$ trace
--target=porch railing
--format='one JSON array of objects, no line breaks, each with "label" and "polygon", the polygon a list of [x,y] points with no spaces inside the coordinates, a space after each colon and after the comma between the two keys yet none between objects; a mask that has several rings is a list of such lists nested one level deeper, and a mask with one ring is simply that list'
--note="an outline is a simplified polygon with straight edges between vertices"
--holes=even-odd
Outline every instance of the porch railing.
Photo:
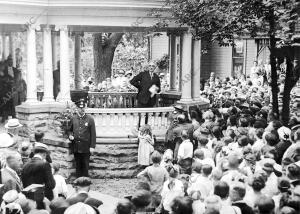
[{"label": "porch railing", "polygon": [[159,136],[164,136],[166,132],[169,125],[168,117],[169,113],[173,111],[173,107],[158,107],[156,108],[106,108],[87,108],[86,112],[94,117],[96,128],[97,138],[120,138],[136,136],[138,128],[146,123],[146,120],[148,120],[147,124],[151,125],[152,131],[154,135]]}]

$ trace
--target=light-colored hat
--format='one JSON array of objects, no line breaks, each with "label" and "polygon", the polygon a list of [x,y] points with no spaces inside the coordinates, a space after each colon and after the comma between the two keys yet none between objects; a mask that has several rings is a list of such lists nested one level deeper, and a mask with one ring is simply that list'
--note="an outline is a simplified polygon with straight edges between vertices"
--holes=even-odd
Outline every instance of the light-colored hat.
[{"label": "light-colored hat", "polygon": [[96,214],[97,212],[90,206],[81,202],[80,202],[78,203],[77,203],[69,207],[65,210],[64,214]]},{"label": "light-colored hat", "polygon": [[289,140],[291,135],[291,130],[288,128],[284,126],[280,127],[277,131],[280,138],[284,140]]},{"label": "light-colored hat", "polygon": [[7,133],[1,133],[0,136],[0,148],[6,148],[11,147],[15,143],[12,137]]},{"label": "light-colored hat", "polygon": [[6,124],[5,123],[5,128],[8,129],[12,129],[16,128],[21,127],[24,125],[20,124],[19,120],[15,118],[11,119],[10,118]]},{"label": "light-colored hat", "polygon": [[18,197],[18,192],[15,190],[10,190],[4,194],[3,197],[3,202],[4,200],[7,204],[10,203],[14,202],[18,199],[19,195]]},{"label": "light-colored hat", "polygon": [[39,149],[43,150],[48,151],[48,146],[45,144],[37,142],[38,143],[35,143],[34,149]]}]

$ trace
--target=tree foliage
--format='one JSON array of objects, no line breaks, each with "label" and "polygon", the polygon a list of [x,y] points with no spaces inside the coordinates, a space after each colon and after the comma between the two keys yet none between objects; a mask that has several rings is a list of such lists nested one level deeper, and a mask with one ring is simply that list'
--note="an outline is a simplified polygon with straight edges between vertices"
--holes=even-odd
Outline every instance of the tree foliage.
[{"label": "tree foliage", "polygon": [[[207,41],[217,41],[222,45],[233,45],[235,37],[247,34],[253,37],[259,35],[274,35],[281,40],[281,43],[290,43],[299,15],[299,0],[292,0],[288,1],[280,0],[190,0],[186,1],[176,0],[166,0],[166,6],[170,7],[172,16],[179,25],[190,27],[195,38],[198,39],[203,39]],[[270,25],[270,20],[274,21],[274,26]]]},{"label": "tree foliage", "polygon": [[[189,0],[185,1],[179,0],[166,0],[165,6],[159,10],[152,13],[158,20],[159,24],[155,26],[165,26],[174,21],[180,25],[189,28],[195,39],[202,39],[209,42],[217,41],[222,46],[234,45],[235,38],[243,36],[249,36],[253,37],[260,36],[269,37],[270,41],[270,50],[272,99],[273,111],[279,115],[278,104],[278,88],[276,66],[276,60],[279,49],[286,48],[290,51],[294,51],[292,46],[296,23],[299,22],[300,4],[300,0]],[[290,96],[288,95],[294,85],[295,81],[290,81],[290,78],[286,78],[284,96]],[[288,66],[287,74],[299,74],[299,65],[296,69],[298,70],[292,72],[293,66]],[[171,14],[171,18],[163,18],[162,12],[169,8]],[[288,54],[284,57],[289,65],[291,64],[293,59]],[[286,115],[281,118],[288,118],[288,112],[285,106],[282,113]],[[299,75],[296,75],[293,79],[299,80]],[[290,102],[286,97],[282,99]]]}]

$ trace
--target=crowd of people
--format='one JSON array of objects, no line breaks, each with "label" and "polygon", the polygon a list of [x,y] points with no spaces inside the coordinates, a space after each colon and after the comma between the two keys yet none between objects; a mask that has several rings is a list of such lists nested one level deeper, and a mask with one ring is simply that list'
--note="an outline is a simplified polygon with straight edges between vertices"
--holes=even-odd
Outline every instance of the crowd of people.
[{"label": "crowd of people", "polygon": [[[138,162],[141,166],[137,181],[131,195],[119,200],[115,208],[115,214],[151,213],[168,214],[294,214],[300,213],[300,105],[292,99],[291,117],[288,125],[283,125],[279,119],[278,115],[274,114],[270,106],[270,91],[268,83],[268,72],[262,68],[252,69],[251,77],[246,78],[242,76],[221,80],[212,73],[210,79],[204,83],[201,95],[210,99],[210,108],[202,111],[196,108],[187,109],[183,106],[177,105],[169,117],[170,125],[165,136],[165,148],[162,153],[157,151],[151,127],[147,124],[141,127],[138,134],[139,143],[138,154]],[[75,213],[98,214],[103,202],[90,196],[89,192],[93,180],[87,177],[78,177],[73,183],[76,192],[70,191],[64,178],[60,174],[60,165],[52,162],[49,148],[43,142],[43,133],[37,132],[32,143],[26,142],[16,145],[18,134],[15,130],[21,125],[17,119],[10,119],[6,125],[9,137],[0,136],[0,146],[14,148],[1,156],[1,212],[6,214],[19,213],[51,213],[55,214],[66,213]],[[152,69],[149,73],[150,79],[154,81]]]}]

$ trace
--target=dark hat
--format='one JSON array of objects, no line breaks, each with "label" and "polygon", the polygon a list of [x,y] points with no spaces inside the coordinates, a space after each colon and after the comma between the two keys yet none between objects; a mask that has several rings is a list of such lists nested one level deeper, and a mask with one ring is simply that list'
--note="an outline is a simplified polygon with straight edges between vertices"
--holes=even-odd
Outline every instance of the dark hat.
[{"label": "dark hat", "polygon": [[82,97],[80,100],[75,103],[78,108],[85,108],[85,104],[86,104],[84,99]]},{"label": "dark hat", "polygon": [[86,186],[90,186],[92,183],[90,178],[86,177],[80,177],[76,179],[73,184],[76,186],[80,186],[82,187]]},{"label": "dark hat", "polygon": [[279,178],[278,183],[278,189],[281,190],[288,190],[290,187],[290,183],[288,179],[286,178]]}]

